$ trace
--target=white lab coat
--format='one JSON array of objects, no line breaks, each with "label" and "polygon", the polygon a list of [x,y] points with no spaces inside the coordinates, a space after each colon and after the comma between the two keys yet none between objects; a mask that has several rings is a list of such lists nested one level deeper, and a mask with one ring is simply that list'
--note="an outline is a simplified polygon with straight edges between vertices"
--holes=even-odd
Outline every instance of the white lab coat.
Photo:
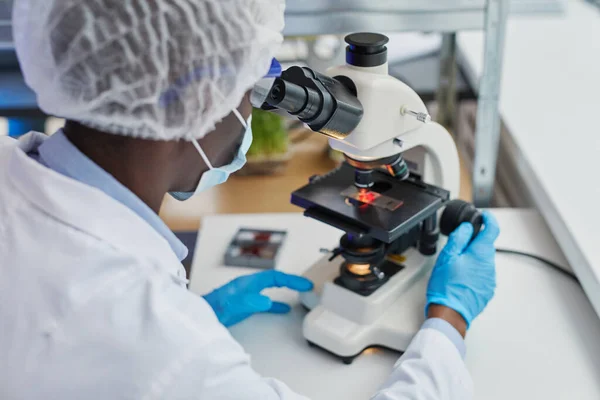
[{"label": "white lab coat", "polygon": [[[254,371],[244,350],[218,321],[209,305],[201,298],[187,291],[184,285],[184,270],[166,241],[135,213],[102,192],[49,170],[25,155],[44,139],[40,134],[31,134],[18,142],[9,138],[0,138],[0,399],[4,400],[185,399],[303,399],[283,383],[261,376]],[[428,329],[420,331],[375,399],[467,399],[471,397],[470,378],[458,351],[448,338],[438,331]]]}]

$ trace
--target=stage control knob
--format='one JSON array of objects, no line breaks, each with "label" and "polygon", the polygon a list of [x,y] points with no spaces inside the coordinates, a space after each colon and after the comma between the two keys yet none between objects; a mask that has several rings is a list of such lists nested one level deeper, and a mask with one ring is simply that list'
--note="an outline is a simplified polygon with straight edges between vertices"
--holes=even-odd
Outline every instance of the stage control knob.
[{"label": "stage control knob", "polygon": [[453,200],[447,204],[440,221],[440,230],[442,234],[448,236],[464,222],[470,222],[474,228],[473,239],[477,236],[481,229],[483,224],[483,217],[481,211],[476,208],[473,204],[460,200]]}]

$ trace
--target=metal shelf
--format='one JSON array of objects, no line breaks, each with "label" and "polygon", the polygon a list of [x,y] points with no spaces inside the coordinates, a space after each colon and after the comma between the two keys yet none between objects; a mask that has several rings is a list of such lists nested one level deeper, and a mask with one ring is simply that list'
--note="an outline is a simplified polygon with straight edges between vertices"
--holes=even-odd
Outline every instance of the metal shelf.
[{"label": "metal shelf", "polygon": [[399,32],[404,31],[425,31],[448,32],[470,29],[484,29],[485,0],[461,0],[450,2],[446,0],[394,0],[390,1],[348,0],[288,0],[286,10],[286,25],[284,33],[289,36],[333,34],[340,34],[359,31]]},{"label": "metal shelf", "polygon": [[[488,9],[488,1],[484,0],[287,0],[286,9],[286,23],[285,34],[290,36],[303,35],[340,34],[365,30],[374,30],[382,32],[418,31],[453,32],[463,30],[477,30],[486,28],[485,16]],[[512,13],[562,13],[565,7],[565,0],[508,0]]]},{"label": "metal shelf", "polygon": [[12,9],[13,0],[0,0],[0,50],[5,49],[12,49],[13,47],[11,19]]}]

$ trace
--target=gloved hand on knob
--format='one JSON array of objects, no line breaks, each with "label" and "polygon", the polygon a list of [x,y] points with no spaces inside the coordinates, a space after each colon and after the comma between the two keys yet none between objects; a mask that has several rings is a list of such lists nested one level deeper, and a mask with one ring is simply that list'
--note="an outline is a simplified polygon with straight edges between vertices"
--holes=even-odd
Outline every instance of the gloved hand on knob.
[{"label": "gloved hand on knob", "polygon": [[296,291],[303,292],[312,290],[313,285],[310,281],[303,277],[286,274],[280,271],[270,270],[251,275],[240,277],[217,289],[203,297],[213,309],[221,323],[226,326],[234,325],[257,313],[266,313],[283,314],[290,311],[290,305],[278,302],[274,302],[268,297],[260,293],[263,289],[285,287]]},{"label": "gloved hand on knob", "polygon": [[493,296],[496,286],[495,256],[496,252],[494,244],[500,232],[498,222],[490,212],[484,211],[483,215],[484,229],[471,241],[474,232],[472,224],[467,222],[460,225],[449,237],[447,244],[440,254],[429,281],[427,292],[426,316],[430,305],[436,304],[448,307],[459,313],[465,319],[468,328],[471,323],[484,309]]}]

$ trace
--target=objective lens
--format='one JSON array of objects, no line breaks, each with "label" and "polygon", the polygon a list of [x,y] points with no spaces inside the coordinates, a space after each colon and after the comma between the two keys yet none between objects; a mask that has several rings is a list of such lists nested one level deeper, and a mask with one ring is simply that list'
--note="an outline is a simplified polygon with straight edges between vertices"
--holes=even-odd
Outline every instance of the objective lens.
[{"label": "objective lens", "polygon": [[371,170],[367,170],[355,169],[355,186],[358,188],[369,188],[373,186],[374,184],[373,175],[373,171]]},{"label": "objective lens", "polygon": [[410,171],[405,161],[401,155],[399,155],[396,161],[391,164],[386,165],[388,172],[394,177],[400,180],[404,180],[408,179],[410,175]]}]

